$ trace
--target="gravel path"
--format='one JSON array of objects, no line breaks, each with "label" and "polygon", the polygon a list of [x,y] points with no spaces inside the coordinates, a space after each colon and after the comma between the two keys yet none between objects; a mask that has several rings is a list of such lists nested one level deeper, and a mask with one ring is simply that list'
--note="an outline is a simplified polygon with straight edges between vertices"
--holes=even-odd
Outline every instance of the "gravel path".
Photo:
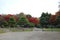
[{"label": "gravel path", "polygon": [[33,31],[31,32],[12,32],[1,34],[0,35],[0,40],[60,40],[60,32],[46,32],[42,31],[44,32],[40,31]]}]

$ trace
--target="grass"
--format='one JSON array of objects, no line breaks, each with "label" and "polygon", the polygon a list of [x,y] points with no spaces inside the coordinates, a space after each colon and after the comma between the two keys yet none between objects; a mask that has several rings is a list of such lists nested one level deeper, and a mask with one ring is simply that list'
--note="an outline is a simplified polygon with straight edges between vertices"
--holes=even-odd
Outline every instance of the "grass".
[{"label": "grass", "polygon": [[33,30],[31,30],[10,30],[13,32],[29,32]]},{"label": "grass", "polygon": [[22,30],[10,30],[13,32],[22,32]]},{"label": "grass", "polygon": [[32,28],[28,28],[30,29],[24,29],[20,30],[14,29],[10,31],[14,32],[28,32],[32,31]]},{"label": "grass", "polygon": [[[7,28],[2,28],[2,30],[0,30],[0,34],[3,33],[4,33],[8,30],[3,30],[6,29],[7,29],[11,31],[12,32],[27,32],[34,31],[32,29],[34,28],[24,28],[20,29],[16,28],[9,28],[11,29]],[[55,31],[60,32],[60,28],[44,28],[41,30],[46,31]],[[8,31],[8,32],[9,32],[10,31]]]},{"label": "grass", "polygon": [[0,35],[1,33],[10,32],[28,32],[32,31],[32,28],[0,28]]},{"label": "grass", "polygon": [[60,32],[60,28],[43,28],[44,31],[55,31]]},{"label": "grass", "polygon": [[0,30],[0,34],[2,33],[6,33],[2,30]]},{"label": "grass", "polygon": [[30,29],[26,29],[25,32],[28,32],[33,31],[31,28]]}]

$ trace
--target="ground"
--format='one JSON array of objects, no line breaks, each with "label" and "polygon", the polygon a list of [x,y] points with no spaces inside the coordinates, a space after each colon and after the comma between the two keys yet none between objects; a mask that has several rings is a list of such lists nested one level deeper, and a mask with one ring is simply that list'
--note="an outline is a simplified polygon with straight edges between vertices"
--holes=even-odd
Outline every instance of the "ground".
[{"label": "ground", "polygon": [[29,32],[11,32],[0,34],[0,40],[60,40],[60,32],[53,32],[41,31],[33,31]]}]

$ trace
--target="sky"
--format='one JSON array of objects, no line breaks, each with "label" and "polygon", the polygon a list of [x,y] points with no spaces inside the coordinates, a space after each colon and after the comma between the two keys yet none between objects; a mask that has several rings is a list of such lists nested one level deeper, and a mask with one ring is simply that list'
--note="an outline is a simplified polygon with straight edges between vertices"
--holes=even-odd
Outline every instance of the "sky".
[{"label": "sky", "polygon": [[22,12],[26,14],[29,14],[35,17],[40,17],[43,11],[44,12],[48,12],[54,14],[56,14],[54,13],[58,11],[58,1],[60,0],[0,0],[0,14],[20,14],[18,13]]}]

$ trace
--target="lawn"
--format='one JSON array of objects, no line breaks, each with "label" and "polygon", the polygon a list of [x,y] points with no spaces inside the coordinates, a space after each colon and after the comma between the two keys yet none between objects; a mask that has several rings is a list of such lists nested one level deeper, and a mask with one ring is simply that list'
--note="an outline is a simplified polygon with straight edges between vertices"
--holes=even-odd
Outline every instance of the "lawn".
[{"label": "lawn", "polygon": [[6,33],[2,30],[0,30],[0,34],[2,33]]},{"label": "lawn", "polygon": [[43,28],[44,31],[55,31],[60,32],[60,28]]},{"label": "lawn", "polygon": [[32,31],[32,28],[26,28],[22,29],[17,29],[19,30],[15,29],[10,30],[13,32],[28,32]]},{"label": "lawn", "polygon": [[11,32],[28,32],[32,31],[32,28],[0,28],[0,33]]},{"label": "lawn", "polygon": [[[28,32],[33,31],[33,28],[24,28],[20,29],[16,28],[9,28],[11,29],[7,28],[1,28],[0,31],[0,35],[1,33],[10,32]],[[60,28],[43,28],[42,31],[53,31],[60,32]],[[41,29],[41,28],[40,27],[40,29]]]}]

